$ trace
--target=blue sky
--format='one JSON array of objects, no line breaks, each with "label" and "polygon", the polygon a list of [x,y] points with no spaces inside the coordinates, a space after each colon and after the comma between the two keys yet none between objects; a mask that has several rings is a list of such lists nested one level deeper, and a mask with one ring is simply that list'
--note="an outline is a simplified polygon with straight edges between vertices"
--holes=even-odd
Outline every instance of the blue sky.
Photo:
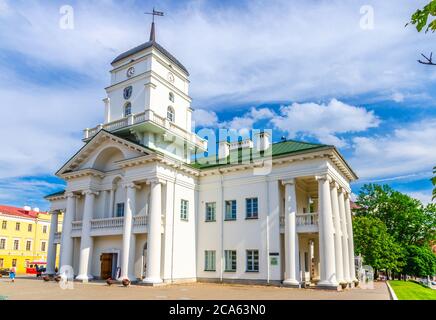
[{"label": "blue sky", "polygon": [[[336,145],[361,179],[352,185],[354,193],[366,182],[386,183],[425,202],[430,201],[432,187],[430,181],[432,168],[436,163],[436,68],[417,64],[421,52],[427,54],[434,50],[435,34],[420,34],[412,27],[404,27],[411,14],[426,1],[391,0],[365,1],[375,15],[370,28],[362,27],[368,12],[361,1],[210,1],[34,1],[0,0],[0,107],[2,123],[0,130],[0,203],[21,206],[26,205],[49,209],[42,196],[63,188],[63,182],[53,176],[54,172],[80,148],[83,128],[94,126],[102,121],[104,89],[109,83],[110,61],[120,53],[146,41],[148,37],[150,17],[143,14],[154,6],[167,14],[157,22],[157,40],[189,69],[196,127],[230,127],[240,130],[255,128],[271,128],[276,141],[283,137]],[[74,29],[60,29],[61,8],[66,3],[74,9]]]}]

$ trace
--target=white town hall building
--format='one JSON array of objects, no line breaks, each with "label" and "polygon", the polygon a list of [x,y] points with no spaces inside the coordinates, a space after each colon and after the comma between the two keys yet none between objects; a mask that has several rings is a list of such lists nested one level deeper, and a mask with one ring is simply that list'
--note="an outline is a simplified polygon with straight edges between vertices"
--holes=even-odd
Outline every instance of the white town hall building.
[{"label": "white town hall building", "polygon": [[[84,146],[55,174],[67,182],[66,190],[46,197],[51,203],[52,224],[49,245],[47,274],[55,274],[56,246],[60,244],[60,272],[83,281],[94,279],[127,279],[152,285],[190,281],[215,281],[282,284],[292,286],[314,285],[324,288],[335,288],[356,281],[349,183],[358,178],[336,149],[332,146],[286,140],[271,144],[271,135],[265,132],[252,135],[251,140],[220,142],[218,154],[195,160],[195,150],[207,151],[208,142],[192,131],[188,71],[178,60],[156,42],[153,25],[149,41],[120,55],[112,62],[111,83],[106,91],[104,123],[84,131]],[[60,213],[63,217],[62,230],[56,230]],[[258,173],[268,167],[265,174]]]}]

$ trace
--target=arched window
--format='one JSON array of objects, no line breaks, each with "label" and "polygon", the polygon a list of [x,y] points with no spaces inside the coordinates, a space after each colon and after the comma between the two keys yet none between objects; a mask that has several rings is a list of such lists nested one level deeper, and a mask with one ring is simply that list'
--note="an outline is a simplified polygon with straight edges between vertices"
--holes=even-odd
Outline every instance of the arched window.
[{"label": "arched window", "polygon": [[124,109],[124,117],[126,117],[130,115],[131,115],[131,103],[129,102],[125,104]]},{"label": "arched window", "polygon": [[174,95],[171,91],[169,94],[169,100],[172,102],[174,102],[174,98],[175,100]]},{"label": "arched window", "polygon": [[167,119],[172,122],[176,121],[175,120],[175,114],[174,110],[170,105],[167,110]]}]

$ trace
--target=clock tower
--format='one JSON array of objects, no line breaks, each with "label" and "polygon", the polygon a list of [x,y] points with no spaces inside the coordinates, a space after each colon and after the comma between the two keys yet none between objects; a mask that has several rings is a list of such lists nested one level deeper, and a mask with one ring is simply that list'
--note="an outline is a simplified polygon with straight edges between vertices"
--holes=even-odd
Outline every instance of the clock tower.
[{"label": "clock tower", "polygon": [[[195,148],[206,149],[206,141],[192,133],[191,124],[192,110],[190,106],[192,101],[189,95],[189,72],[178,60],[159,44],[156,41],[154,22],[151,29],[149,41],[140,45],[121,54],[112,61],[111,84],[106,89],[107,97],[103,100],[105,104],[105,112],[104,123],[97,127],[129,137],[135,141],[148,147],[170,155],[184,161],[189,162],[191,153]],[[94,129],[85,129],[85,141],[98,131]]]}]

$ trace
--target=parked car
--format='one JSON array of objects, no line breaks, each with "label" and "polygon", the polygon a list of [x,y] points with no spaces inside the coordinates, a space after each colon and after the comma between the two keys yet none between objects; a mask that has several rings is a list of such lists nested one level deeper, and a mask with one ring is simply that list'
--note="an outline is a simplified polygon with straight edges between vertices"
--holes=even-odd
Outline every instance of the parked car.
[{"label": "parked car", "polygon": [[10,269],[2,268],[0,268],[0,277],[3,276],[9,276]]}]

